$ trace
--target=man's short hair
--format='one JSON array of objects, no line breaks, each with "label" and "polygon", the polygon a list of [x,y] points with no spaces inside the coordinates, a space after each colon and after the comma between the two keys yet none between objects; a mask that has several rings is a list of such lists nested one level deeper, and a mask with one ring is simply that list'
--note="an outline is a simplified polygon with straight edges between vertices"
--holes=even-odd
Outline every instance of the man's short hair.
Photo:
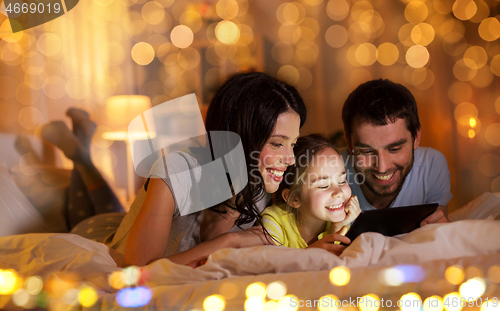
[{"label": "man's short hair", "polygon": [[420,129],[417,105],[415,99],[411,92],[404,86],[386,79],[378,79],[366,82],[360,85],[349,95],[344,104],[342,111],[342,117],[346,138],[350,141],[354,122],[359,120],[379,126],[387,125],[394,122],[398,119],[404,119],[407,127],[414,139]]}]

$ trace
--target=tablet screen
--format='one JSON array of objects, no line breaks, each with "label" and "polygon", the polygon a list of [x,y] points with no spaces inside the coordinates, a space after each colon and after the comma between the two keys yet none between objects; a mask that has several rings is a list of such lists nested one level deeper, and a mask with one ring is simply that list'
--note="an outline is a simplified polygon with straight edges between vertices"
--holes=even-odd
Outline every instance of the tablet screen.
[{"label": "tablet screen", "polygon": [[428,216],[435,212],[438,206],[438,202],[437,203],[429,204],[409,206],[366,211],[362,211],[361,213],[356,219],[347,233],[346,236],[352,241],[358,236],[365,232],[377,232],[387,236],[392,236],[410,232],[419,227],[421,222]]}]

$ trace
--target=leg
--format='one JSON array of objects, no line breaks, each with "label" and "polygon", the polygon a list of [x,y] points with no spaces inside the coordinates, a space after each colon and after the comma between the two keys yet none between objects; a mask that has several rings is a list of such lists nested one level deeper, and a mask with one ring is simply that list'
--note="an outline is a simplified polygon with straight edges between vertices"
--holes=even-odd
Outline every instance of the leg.
[{"label": "leg", "polygon": [[88,115],[85,111],[73,108],[68,110],[68,115],[72,118],[73,124],[73,132],[71,132],[63,122],[59,121],[52,122],[46,125],[42,130],[42,136],[48,141],[60,148],[69,159],[73,160],[74,166],[69,192],[68,216],[67,218],[71,228],[81,220],[96,214],[108,212],[124,212],[123,208],[111,189],[95,166],[91,160],[89,151],[91,139],[96,127],[95,123],[90,120]]}]

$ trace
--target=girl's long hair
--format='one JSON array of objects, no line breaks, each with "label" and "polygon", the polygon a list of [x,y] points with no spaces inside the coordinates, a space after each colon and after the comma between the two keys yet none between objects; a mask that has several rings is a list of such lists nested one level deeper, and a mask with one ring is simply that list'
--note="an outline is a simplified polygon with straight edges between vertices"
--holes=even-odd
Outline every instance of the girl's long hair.
[{"label": "girl's long hair", "polygon": [[[245,156],[248,178],[248,182],[242,191],[236,194],[235,205],[224,203],[226,207],[232,208],[241,214],[234,224],[239,226],[259,219],[259,212],[255,204],[265,196],[265,186],[261,175],[258,169],[260,152],[271,135],[276,124],[279,115],[286,112],[292,111],[298,114],[300,118],[300,128],[304,124],[306,117],[306,107],[298,92],[294,87],[267,74],[260,72],[238,73],[228,79],[219,89],[212,100],[208,109],[205,124],[207,132],[214,131],[230,131],[236,133],[240,136]],[[210,209],[223,214],[227,213],[227,209],[219,205]]]}]

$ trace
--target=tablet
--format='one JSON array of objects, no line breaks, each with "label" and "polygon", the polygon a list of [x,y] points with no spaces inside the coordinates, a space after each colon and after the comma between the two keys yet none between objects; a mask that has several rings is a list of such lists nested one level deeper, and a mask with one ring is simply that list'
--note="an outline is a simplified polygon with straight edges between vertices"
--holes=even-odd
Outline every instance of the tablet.
[{"label": "tablet", "polygon": [[365,232],[377,232],[387,236],[392,236],[410,232],[417,228],[419,228],[422,221],[437,210],[438,203],[432,203],[434,204],[429,204],[390,208],[376,210],[362,211],[353,223],[346,235],[346,236],[352,241],[361,234]]}]

